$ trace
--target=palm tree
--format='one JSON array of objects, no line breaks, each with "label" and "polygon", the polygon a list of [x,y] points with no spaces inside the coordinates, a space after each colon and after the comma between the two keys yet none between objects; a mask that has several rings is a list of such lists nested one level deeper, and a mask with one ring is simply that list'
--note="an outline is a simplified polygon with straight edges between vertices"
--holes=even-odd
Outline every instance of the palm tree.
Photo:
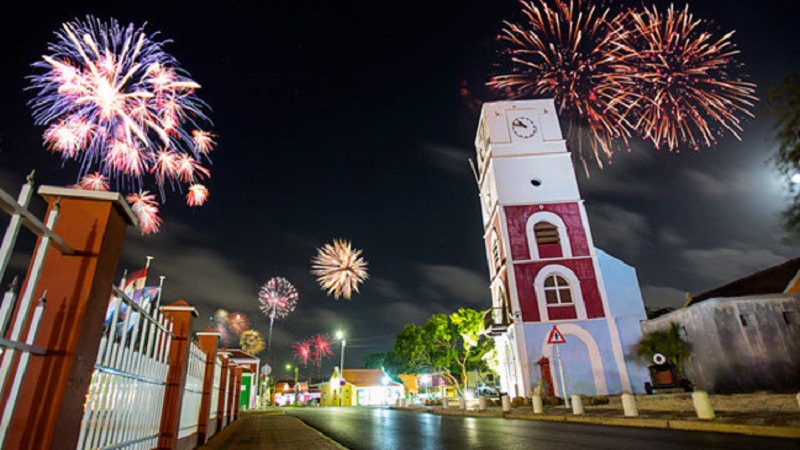
[{"label": "palm tree", "polygon": [[660,353],[666,357],[668,361],[674,363],[678,370],[678,373],[683,374],[683,365],[684,361],[690,354],[689,344],[681,337],[681,327],[678,323],[672,322],[668,330],[660,330],[651,332],[643,336],[639,343],[635,347],[635,353],[639,356],[651,360],[656,353]]}]

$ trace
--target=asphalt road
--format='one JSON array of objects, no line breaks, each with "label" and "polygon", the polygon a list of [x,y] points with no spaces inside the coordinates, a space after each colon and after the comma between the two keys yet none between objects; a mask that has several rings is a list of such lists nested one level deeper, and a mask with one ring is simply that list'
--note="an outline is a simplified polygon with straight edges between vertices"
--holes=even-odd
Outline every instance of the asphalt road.
[{"label": "asphalt road", "polygon": [[624,450],[731,449],[753,450],[758,449],[800,449],[800,441],[713,433],[546,422],[512,419],[459,417],[397,411],[386,408],[353,407],[343,408],[319,408],[293,408],[287,411],[347,447],[356,450],[501,449],[583,450],[592,449]]}]

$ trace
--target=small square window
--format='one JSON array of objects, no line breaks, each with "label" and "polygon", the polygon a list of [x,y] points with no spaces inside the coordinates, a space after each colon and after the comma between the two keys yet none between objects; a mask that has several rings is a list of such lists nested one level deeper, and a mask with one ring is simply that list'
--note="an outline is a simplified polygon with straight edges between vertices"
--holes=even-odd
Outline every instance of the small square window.
[{"label": "small square window", "polygon": [[548,304],[555,304],[559,303],[558,298],[557,292],[554,290],[546,290],[545,292],[547,305]]}]

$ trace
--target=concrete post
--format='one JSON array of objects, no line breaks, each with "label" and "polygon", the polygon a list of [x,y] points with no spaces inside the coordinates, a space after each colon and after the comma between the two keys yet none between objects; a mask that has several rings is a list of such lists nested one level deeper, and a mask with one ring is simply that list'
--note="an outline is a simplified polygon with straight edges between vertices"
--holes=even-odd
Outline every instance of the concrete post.
[{"label": "concrete post", "polygon": [[800,394],[799,392],[796,396],[797,402],[798,402],[798,406],[800,406]]},{"label": "concrete post", "polygon": [[[48,215],[54,208],[55,201],[59,201],[60,212],[53,231],[75,250],[75,255],[63,254],[51,246],[46,252],[32,298],[38,300],[47,290],[47,305],[42,316],[34,344],[47,350],[47,355],[30,358],[3,448],[76,448],[79,437],[80,424],[102,333],[102,325],[127,227],[137,222],[120,193],[82,190],[43,186],[37,192],[48,201]],[[38,302],[32,302],[32,307],[23,326],[21,336],[27,335],[27,329],[33,317],[32,311]]]},{"label": "concrete post", "polygon": [[542,414],[544,409],[543,406],[543,398],[539,395],[533,395],[532,398],[532,404],[533,410],[535,414]]},{"label": "concrete post", "polygon": [[459,405],[460,409],[465,411],[467,409],[466,406],[466,398],[462,396],[462,397],[459,398]]},{"label": "concrete post", "polygon": [[449,408],[449,404],[448,399],[447,397],[443,397],[442,400],[442,406],[444,410],[450,409]]},{"label": "concrete post", "polygon": [[712,420],[716,417],[707,392],[703,391],[694,391],[692,394],[692,398],[694,406],[698,419],[705,420]]},{"label": "concrete post", "polygon": [[584,410],[581,396],[577,394],[573,394],[571,397],[572,401],[572,407],[574,416],[575,415],[580,415],[584,414]]},{"label": "concrete post", "polygon": [[621,396],[622,405],[623,407],[625,417],[638,417],[638,412],[635,395],[628,393],[624,393]]},{"label": "concrete post", "polygon": [[225,419],[226,411],[225,404],[226,406],[226,399],[228,395],[227,382],[229,377],[228,373],[229,357],[229,352],[218,351],[222,364],[220,380],[220,389],[217,407],[216,432],[221,431],[227,424]]},{"label": "concrete post", "polygon": [[479,399],[479,411],[486,411],[487,407],[487,398],[484,396],[480,396]]},{"label": "concrete post", "polygon": [[198,345],[206,354],[204,377],[198,424],[198,433],[197,446],[203,446],[208,439],[216,433],[216,423],[209,424],[211,408],[216,408],[216,405],[211,405],[217,347],[221,334],[210,328],[197,334],[198,338]]},{"label": "concrete post", "polygon": [[169,370],[165,389],[158,446],[159,450],[173,450],[177,445],[179,425],[188,364],[190,337],[193,319],[198,316],[197,310],[181,299],[166,306],[160,308],[166,318],[173,322],[173,335],[168,352]]},{"label": "concrete post", "polygon": [[511,405],[510,400],[508,395],[502,395],[501,398],[501,408],[503,412],[509,412],[511,409]]}]

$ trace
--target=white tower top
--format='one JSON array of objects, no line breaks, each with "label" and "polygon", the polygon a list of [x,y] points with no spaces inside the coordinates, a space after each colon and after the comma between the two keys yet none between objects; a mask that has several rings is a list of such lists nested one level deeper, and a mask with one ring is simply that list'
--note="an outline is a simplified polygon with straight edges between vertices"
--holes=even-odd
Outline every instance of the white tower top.
[{"label": "white tower top", "polygon": [[580,197],[571,158],[561,131],[553,99],[490,102],[483,105],[475,143],[477,152],[480,177],[479,182],[484,209],[484,225],[489,220],[496,205],[540,204],[579,201]]}]

